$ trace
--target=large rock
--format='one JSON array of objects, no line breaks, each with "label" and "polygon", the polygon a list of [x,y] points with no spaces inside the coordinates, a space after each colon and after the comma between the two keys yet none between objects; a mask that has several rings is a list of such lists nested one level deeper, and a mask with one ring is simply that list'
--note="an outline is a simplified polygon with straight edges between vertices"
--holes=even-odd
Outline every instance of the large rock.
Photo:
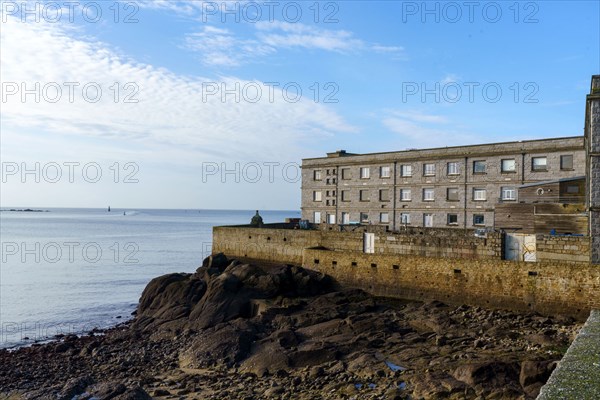
[{"label": "large rock", "polygon": [[186,329],[201,330],[238,318],[250,318],[255,316],[258,312],[256,299],[272,299],[279,296],[291,297],[316,295],[328,291],[332,285],[330,279],[324,275],[298,267],[286,265],[268,268],[227,260],[222,253],[206,258],[195,274],[171,274],[152,279],[143,292],[133,326],[144,331],[170,331],[177,334]]},{"label": "large rock", "polygon": [[456,379],[465,383],[471,386],[475,386],[483,384],[489,388],[500,388],[508,385],[512,385],[519,380],[519,371],[518,364],[498,361],[489,361],[487,362],[464,364],[456,368],[453,375]]}]

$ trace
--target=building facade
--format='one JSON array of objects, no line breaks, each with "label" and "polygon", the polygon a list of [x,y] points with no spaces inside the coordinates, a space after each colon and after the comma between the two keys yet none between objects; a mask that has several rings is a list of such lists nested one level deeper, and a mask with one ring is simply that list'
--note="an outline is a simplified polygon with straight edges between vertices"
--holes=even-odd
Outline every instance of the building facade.
[{"label": "building facade", "polygon": [[587,97],[586,102],[585,134],[587,150],[586,172],[588,191],[589,196],[586,202],[589,212],[589,228],[592,242],[591,245],[592,250],[591,259],[592,263],[600,264],[600,75],[596,75],[592,77],[590,93]]},{"label": "building facade", "polygon": [[[383,225],[394,232],[406,226],[465,228],[493,228],[495,207],[499,204],[519,203],[519,187],[529,184],[587,176],[586,165],[595,162],[586,155],[586,144],[584,136],[549,139],[367,154],[351,154],[342,150],[327,154],[327,157],[304,159],[302,163],[302,218],[314,223]],[[585,203],[585,195],[580,202]]]}]

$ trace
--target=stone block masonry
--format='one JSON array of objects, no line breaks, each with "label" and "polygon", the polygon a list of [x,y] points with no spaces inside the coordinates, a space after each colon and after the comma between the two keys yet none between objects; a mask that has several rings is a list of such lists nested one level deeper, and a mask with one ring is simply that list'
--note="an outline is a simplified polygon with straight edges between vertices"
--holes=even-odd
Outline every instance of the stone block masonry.
[{"label": "stone block masonry", "polygon": [[588,199],[590,214],[589,218],[590,224],[591,250],[591,262],[595,264],[600,264],[600,75],[595,75],[592,79],[591,91],[587,97],[585,131],[588,159],[587,164],[588,170],[588,174],[589,199]]},{"label": "stone block masonry", "polygon": [[547,315],[569,315],[584,321],[591,309],[600,308],[600,266],[556,262],[546,263],[522,263],[489,259],[475,259],[471,260],[427,257],[408,255],[371,254],[349,251],[335,251],[319,249],[306,249],[303,253],[303,266],[330,275],[342,286],[359,288],[376,295],[414,300],[437,300],[453,304],[467,304],[490,308],[510,309],[520,311],[534,311]]}]

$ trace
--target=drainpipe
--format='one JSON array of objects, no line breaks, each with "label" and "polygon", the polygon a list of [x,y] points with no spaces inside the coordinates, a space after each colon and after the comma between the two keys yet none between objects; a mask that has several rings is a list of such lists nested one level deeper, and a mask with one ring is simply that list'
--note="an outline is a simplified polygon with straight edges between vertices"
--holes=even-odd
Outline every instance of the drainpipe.
[{"label": "drainpipe", "polygon": [[336,170],[335,179],[335,190],[336,194],[335,199],[335,211],[336,225],[340,225],[338,212],[339,210],[339,197],[340,197],[338,188],[339,182],[339,167],[335,165],[335,172]]},{"label": "drainpipe", "polygon": [[469,172],[468,165],[468,157],[465,157],[464,168],[464,177],[465,175],[464,182],[464,218],[463,216],[464,228],[466,232],[467,226],[467,212],[468,190],[468,170]]},{"label": "drainpipe", "polygon": [[397,186],[396,188],[397,182],[397,173],[396,175],[397,169],[397,163],[395,160],[393,170],[393,177],[394,175],[393,182],[393,218],[392,231],[396,232],[396,206],[397,208],[396,198]]},{"label": "drainpipe", "polygon": [[525,153],[522,153],[521,168],[521,185],[525,184],[525,176],[524,178],[525,170]]}]

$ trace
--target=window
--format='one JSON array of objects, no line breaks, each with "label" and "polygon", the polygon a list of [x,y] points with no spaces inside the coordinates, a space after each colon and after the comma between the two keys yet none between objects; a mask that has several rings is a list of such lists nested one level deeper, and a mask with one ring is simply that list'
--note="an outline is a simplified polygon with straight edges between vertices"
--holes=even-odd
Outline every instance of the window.
[{"label": "window", "polygon": [[473,173],[476,174],[482,174],[486,173],[486,161],[480,160],[478,161],[474,161],[473,164]]},{"label": "window", "polygon": [[391,168],[388,166],[382,166],[384,167],[380,167],[380,177],[383,178],[389,178],[391,175]]},{"label": "window", "polygon": [[505,159],[501,160],[501,172],[516,172],[516,164],[515,159]]},{"label": "window", "polygon": [[434,189],[432,188],[427,188],[423,189],[423,201],[434,201]]},{"label": "window", "polygon": [[450,225],[458,225],[458,214],[447,214],[447,224]]},{"label": "window", "polygon": [[400,192],[400,200],[403,201],[411,201],[411,189],[401,189]]},{"label": "window", "polygon": [[579,191],[579,186],[574,185],[570,185],[568,186],[567,187],[566,192],[570,194],[579,194],[580,190]]},{"label": "window", "polygon": [[408,213],[401,213],[400,215],[401,223],[404,224],[410,224],[411,222],[410,214]]},{"label": "window", "polygon": [[315,211],[314,214],[313,223],[321,223],[321,212],[317,211]]},{"label": "window", "polygon": [[424,176],[434,176],[435,174],[435,164],[431,163],[426,163],[428,164],[424,164],[423,168],[423,172]]},{"label": "window", "polygon": [[485,218],[483,214],[476,214],[474,215],[473,216],[473,225],[484,225],[485,223]]},{"label": "window", "polygon": [[362,179],[366,179],[370,178],[370,168],[368,167],[361,167],[360,170],[360,178]]},{"label": "window", "polygon": [[322,171],[320,170],[315,170],[314,173],[314,179],[315,181],[322,180],[322,176],[321,175]]},{"label": "window", "polygon": [[380,213],[380,222],[383,223],[388,223],[389,221],[389,213]]},{"label": "window", "polygon": [[412,175],[412,165],[402,165],[401,168],[401,176],[404,177],[411,177]]},{"label": "window", "polygon": [[360,215],[360,221],[364,223],[364,222],[368,222],[369,220],[368,213],[361,212]]},{"label": "window", "polygon": [[314,191],[313,194],[313,201],[322,201],[322,192],[320,191]]},{"label": "window", "polygon": [[330,174],[330,170],[328,168],[326,171],[327,176],[328,175]]},{"label": "window", "polygon": [[473,189],[473,200],[476,201],[485,201],[486,199],[486,189],[482,189],[477,188]]},{"label": "window", "polygon": [[447,165],[447,174],[450,175],[459,175],[459,163],[457,162],[449,162]]},{"label": "window", "polygon": [[329,197],[330,195],[330,191],[326,191],[326,197]]},{"label": "window", "polygon": [[342,224],[349,224],[350,222],[350,214],[347,212],[342,212],[341,216],[342,218]]},{"label": "window", "polygon": [[459,201],[459,195],[458,188],[448,188],[447,191],[447,200],[450,201]]},{"label": "window", "polygon": [[342,180],[346,180],[351,179],[351,172],[349,168],[343,168],[342,171]]},{"label": "window", "polygon": [[379,201],[381,201],[385,202],[389,201],[389,189],[380,189],[379,192]]},{"label": "window", "polygon": [[335,224],[336,222],[336,215],[334,214],[327,214],[327,223],[330,224]]},{"label": "window", "polygon": [[573,170],[573,155],[562,155],[560,158],[560,166],[561,170]]},{"label": "window", "polygon": [[545,157],[533,157],[532,160],[532,171],[546,171],[547,169],[547,158]]},{"label": "window", "polygon": [[501,190],[501,199],[504,200],[516,200],[516,189],[513,187],[502,187]]},{"label": "window", "polygon": [[326,205],[329,206],[330,204],[330,200],[326,200]]},{"label": "window", "polygon": [[349,190],[342,190],[341,193],[341,200],[344,201],[350,201],[349,194]]},{"label": "window", "polygon": [[429,213],[427,214],[423,214],[423,226],[426,227],[433,227],[433,214],[429,214]]},{"label": "window", "polygon": [[360,190],[359,193],[359,200],[362,201],[369,201],[369,191],[367,190]]}]

